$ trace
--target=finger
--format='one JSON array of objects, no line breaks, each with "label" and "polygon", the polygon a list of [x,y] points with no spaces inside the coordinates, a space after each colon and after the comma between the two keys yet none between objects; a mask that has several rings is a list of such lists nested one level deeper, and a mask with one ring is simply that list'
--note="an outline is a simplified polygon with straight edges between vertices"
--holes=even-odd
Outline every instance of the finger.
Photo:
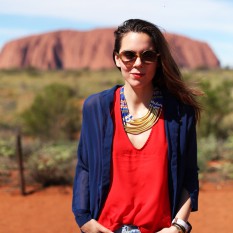
[{"label": "finger", "polygon": [[114,233],[112,231],[106,228],[100,224],[98,224],[98,229],[100,232],[107,233]]}]

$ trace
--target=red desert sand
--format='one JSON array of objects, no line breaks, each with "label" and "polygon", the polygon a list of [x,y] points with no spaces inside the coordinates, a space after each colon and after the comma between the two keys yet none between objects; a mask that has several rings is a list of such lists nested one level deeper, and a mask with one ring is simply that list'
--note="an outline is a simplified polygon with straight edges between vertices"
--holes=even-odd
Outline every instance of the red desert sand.
[{"label": "red desert sand", "polygon": [[[38,190],[31,194],[22,197],[17,187],[0,187],[0,233],[71,233],[80,232],[76,224],[71,210],[72,188],[70,187],[51,187],[44,189]],[[199,199],[199,211],[192,214],[190,220],[193,226],[193,233],[232,232],[232,223],[233,217],[232,213],[233,209],[233,182],[226,182],[220,184],[206,183],[202,184]]]}]

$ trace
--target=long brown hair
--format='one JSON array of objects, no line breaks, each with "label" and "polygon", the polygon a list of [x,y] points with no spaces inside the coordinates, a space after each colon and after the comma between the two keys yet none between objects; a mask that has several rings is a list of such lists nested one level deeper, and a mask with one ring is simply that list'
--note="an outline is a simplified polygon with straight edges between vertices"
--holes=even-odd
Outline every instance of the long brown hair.
[{"label": "long brown hair", "polygon": [[113,54],[113,59],[115,63],[114,57],[116,52],[118,54],[121,47],[121,43],[123,38],[127,33],[132,32],[145,33],[150,36],[154,45],[156,51],[159,55],[157,70],[153,79],[153,84],[159,88],[168,90],[172,94],[182,102],[186,104],[190,105],[194,108],[197,121],[200,117],[201,107],[196,98],[204,93],[198,89],[189,87],[184,81],[178,66],[171,54],[168,44],[164,36],[160,30],[157,26],[151,23],[144,20],[138,19],[130,19],[121,24],[114,33],[115,39]]}]

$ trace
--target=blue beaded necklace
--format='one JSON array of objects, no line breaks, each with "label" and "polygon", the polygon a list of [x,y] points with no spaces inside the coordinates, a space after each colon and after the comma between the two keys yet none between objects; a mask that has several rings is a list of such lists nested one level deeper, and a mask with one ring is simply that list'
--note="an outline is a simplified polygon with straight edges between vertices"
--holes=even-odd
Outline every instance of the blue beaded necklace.
[{"label": "blue beaded necklace", "polygon": [[133,134],[139,134],[148,130],[157,122],[160,116],[162,109],[163,104],[163,99],[161,91],[157,88],[154,89],[152,98],[149,105],[148,113],[144,116],[140,118],[134,119],[132,115],[129,112],[127,104],[124,93],[124,86],[122,86],[120,90],[120,106],[122,119],[125,131],[128,133]]}]

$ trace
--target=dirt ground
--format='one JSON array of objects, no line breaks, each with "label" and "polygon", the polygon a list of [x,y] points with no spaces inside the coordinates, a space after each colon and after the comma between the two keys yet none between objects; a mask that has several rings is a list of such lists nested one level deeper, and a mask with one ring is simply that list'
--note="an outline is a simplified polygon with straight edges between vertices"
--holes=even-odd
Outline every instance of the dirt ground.
[{"label": "dirt ground", "polygon": [[[17,187],[0,187],[0,233],[78,233],[79,231],[71,211],[71,204],[72,192],[71,187],[54,187],[38,190],[31,194],[22,197]],[[199,211],[191,214],[190,221],[193,226],[193,233],[233,232],[232,228],[233,216],[233,182],[227,182],[218,184],[208,183],[201,184],[201,188],[199,202]]]}]

